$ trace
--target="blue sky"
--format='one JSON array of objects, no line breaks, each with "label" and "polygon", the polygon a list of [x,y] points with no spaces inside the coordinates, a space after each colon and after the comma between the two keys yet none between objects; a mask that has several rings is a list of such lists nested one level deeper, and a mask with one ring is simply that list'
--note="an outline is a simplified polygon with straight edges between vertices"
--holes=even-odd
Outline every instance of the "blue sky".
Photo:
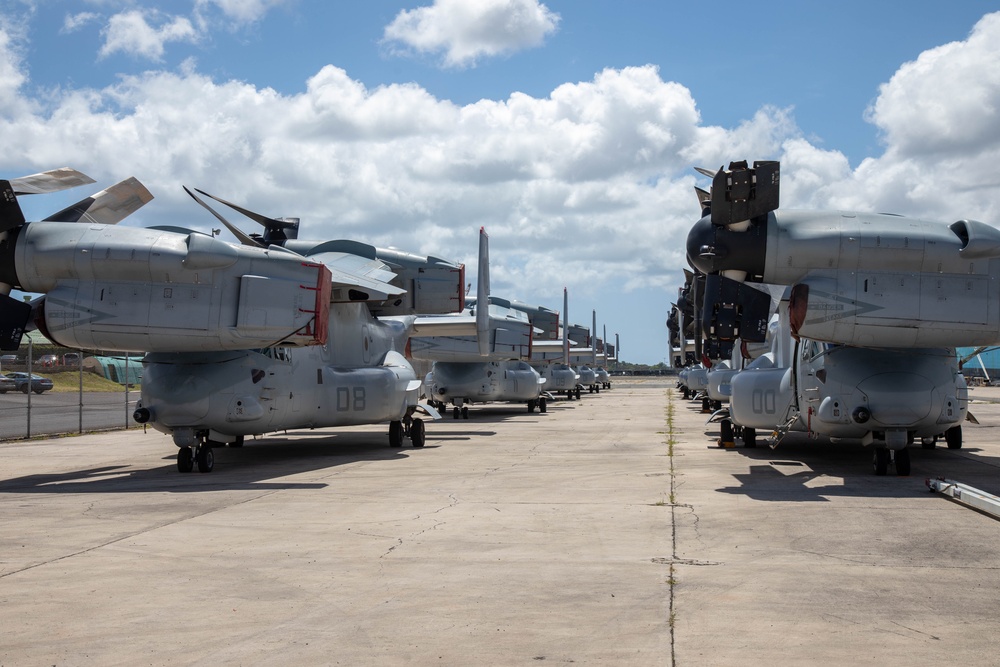
[{"label": "blue sky", "polygon": [[[667,357],[664,319],[683,277],[683,240],[698,211],[691,186],[707,184],[691,167],[715,167],[734,159],[782,159],[782,205],[892,211],[938,221],[970,217],[996,224],[1000,183],[992,173],[1000,153],[1000,2],[907,3],[837,2],[703,3],[567,0],[451,0],[340,2],[252,0],[37,2],[0,0],[0,123],[5,139],[0,176],[11,177],[69,164],[87,173],[102,187],[134,174],[157,198],[125,224],[177,224],[207,230],[213,221],[182,193],[181,184],[195,186],[267,214],[302,216],[304,236],[352,238],[475,264],[476,232],[482,224],[490,231],[495,293],[559,309],[563,285],[570,287],[570,320],[588,324],[592,308],[611,336],[621,333],[624,360],[655,364]],[[26,202],[40,217],[64,205],[57,196]]]}]

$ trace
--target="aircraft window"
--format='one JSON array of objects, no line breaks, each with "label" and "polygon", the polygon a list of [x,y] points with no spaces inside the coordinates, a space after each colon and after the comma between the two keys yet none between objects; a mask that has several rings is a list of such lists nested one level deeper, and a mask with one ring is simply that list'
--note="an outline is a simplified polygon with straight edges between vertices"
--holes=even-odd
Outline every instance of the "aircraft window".
[{"label": "aircraft window", "polygon": [[269,358],[284,361],[291,361],[291,352],[290,348],[284,347],[278,347],[274,348],[262,348],[255,351]]},{"label": "aircraft window", "polygon": [[809,341],[802,349],[802,360],[811,360],[817,357],[825,354],[835,347],[835,346],[829,343],[821,343],[814,341]]}]

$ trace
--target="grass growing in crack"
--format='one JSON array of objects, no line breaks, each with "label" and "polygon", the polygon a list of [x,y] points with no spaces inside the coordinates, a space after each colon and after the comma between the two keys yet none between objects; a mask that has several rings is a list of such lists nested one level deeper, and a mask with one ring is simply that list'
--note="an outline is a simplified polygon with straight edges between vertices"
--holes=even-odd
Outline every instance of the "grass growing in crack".
[{"label": "grass growing in crack", "polygon": [[675,634],[676,620],[675,600],[677,584],[675,562],[677,558],[676,496],[675,487],[676,479],[674,461],[674,451],[676,442],[674,428],[674,416],[673,391],[667,390],[667,397],[666,421],[667,425],[667,441],[669,468],[669,502],[671,509],[671,557],[667,582],[669,591],[669,608],[668,625],[670,633],[670,665],[676,666]]}]

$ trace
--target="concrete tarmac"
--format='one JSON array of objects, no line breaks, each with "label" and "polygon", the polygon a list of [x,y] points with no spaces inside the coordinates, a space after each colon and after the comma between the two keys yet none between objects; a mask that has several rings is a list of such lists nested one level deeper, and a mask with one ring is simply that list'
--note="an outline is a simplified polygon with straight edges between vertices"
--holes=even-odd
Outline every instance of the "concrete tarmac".
[{"label": "concrete tarmac", "polygon": [[966,426],[964,449],[913,450],[911,477],[872,476],[869,449],[797,438],[774,449],[718,449],[716,426],[663,381],[630,380],[584,400],[553,402],[545,415],[502,404],[472,408],[470,419],[428,423],[426,448],[390,450],[385,427],[302,431],[248,442],[242,449],[217,449],[214,473],[177,473],[171,439],[155,432],[120,432],[0,444],[0,665],[336,665],[516,665],[542,662],[631,665],[996,664],[1000,639],[1000,522],[927,491],[924,477],[946,476],[1000,495],[1000,444],[995,441],[1000,405],[977,401],[972,408],[982,424]]}]

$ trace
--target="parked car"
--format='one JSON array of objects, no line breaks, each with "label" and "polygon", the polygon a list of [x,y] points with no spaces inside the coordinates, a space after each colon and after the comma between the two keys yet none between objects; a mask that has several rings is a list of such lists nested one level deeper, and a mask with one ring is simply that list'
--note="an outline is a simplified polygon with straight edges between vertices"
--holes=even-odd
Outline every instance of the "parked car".
[{"label": "parked car", "polygon": [[[53,389],[53,383],[51,379],[34,374],[30,374],[30,390],[37,394],[41,394],[45,391]],[[14,389],[27,394],[29,390],[29,374],[25,372],[13,372],[6,376],[13,380],[15,384]]]},{"label": "parked car", "polygon": [[0,363],[10,363],[17,362],[18,358],[16,354],[6,354],[1,356],[0,357]]},{"label": "parked car", "polygon": [[17,386],[15,381],[5,375],[0,374],[0,394],[4,394],[8,391],[12,391],[16,390]]},{"label": "parked car", "polygon": [[53,354],[49,354],[43,356],[39,358],[38,363],[43,366],[50,367],[54,366],[59,364],[59,359],[58,355]]}]

